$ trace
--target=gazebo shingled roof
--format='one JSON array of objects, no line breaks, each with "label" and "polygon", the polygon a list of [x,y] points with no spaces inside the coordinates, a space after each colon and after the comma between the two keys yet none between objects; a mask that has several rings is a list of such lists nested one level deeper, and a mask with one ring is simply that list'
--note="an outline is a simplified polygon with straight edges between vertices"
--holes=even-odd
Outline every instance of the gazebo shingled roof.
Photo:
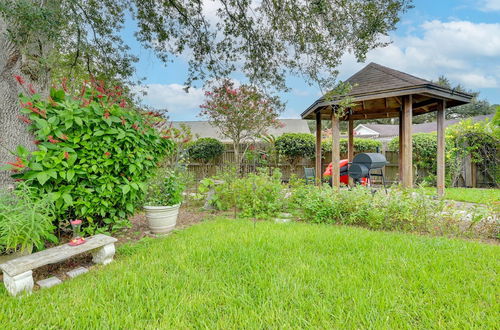
[{"label": "gazebo shingled roof", "polygon": [[437,189],[440,196],[444,195],[445,167],[445,150],[444,125],[446,108],[465,104],[470,102],[472,95],[440,86],[427,80],[374,63],[370,63],[347,80],[353,87],[349,93],[354,105],[343,113],[334,113],[339,110],[336,106],[343,96],[327,100],[323,96],[306,109],[301,115],[302,119],[316,119],[316,183],[321,184],[321,133],[322,119],[332,120],[332,182],[334,187],[340,187],[339,163],[340,151],[340,137],[339,120],[349,121],[348,130],[348,160],[352,161],[354,154],[353,129],[355,120],[399,117],[399,177],[403,187],[413,187],[412,136],[412,116],[437,111]]},{"label": "gazebo shingled roof", "polygon": [[[374,63],[370,63],[347,80],[353,87],[349,95],[357,105],[352,108],[352,119],[369,119],[398,117],[401,104],[401,96],[408,95],[413,95],[413,116],[437,110],[438,100],[446,100],[448,107],[465,104],[470,102],[472,95],[441,86],[421,78]],[[329,105],[335,105],[338,100],[334,99],[328,102],[322,97],[315,102],[302,113],[302,119],[315,119],[315,112],[320,111],[323,119],[330,119],[331,111]],[[339,120],[348,120],[346,116]]]}]

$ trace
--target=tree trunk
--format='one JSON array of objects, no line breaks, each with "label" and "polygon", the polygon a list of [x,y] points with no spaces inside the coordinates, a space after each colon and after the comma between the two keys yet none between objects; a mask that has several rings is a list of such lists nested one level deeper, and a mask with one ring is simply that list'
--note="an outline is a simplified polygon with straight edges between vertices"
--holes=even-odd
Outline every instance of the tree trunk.
[{"label": "tree trunk", "polygon": [[237,173],[239,176],[241,169],[241,162],[239,152],[240,143],[238,142],[233,142],[234,154],[236,166]]},{"label": "tree trunk", "polygon": [[[49,83],[49,71],[42,66],[37,59],[44,56],[49,44],[42,44],[38,39],[35,44],[29,45],[21,50],[19,46],[8,37],[6,30],[8,25],[6,21],[0,17],[0,167],[4,166],[6,162],[10,162],[15,161],[15,157],[11,152],[15,151],[16,147],[20,145],[24,146],[31,150],[35,148],[33,136],[27,130],[26,124],[21,121],[18,117],[20,114],[20,104],[18,96],[21,92],[26,93],[23,87],[16,81],[15,76],[19,74],[25,81],[25,86],[31,84],[35,90],[43,95],[47,95]],[[9,171],[0,170],[0,188],[4,188],[10,185],[13,181]]]}]

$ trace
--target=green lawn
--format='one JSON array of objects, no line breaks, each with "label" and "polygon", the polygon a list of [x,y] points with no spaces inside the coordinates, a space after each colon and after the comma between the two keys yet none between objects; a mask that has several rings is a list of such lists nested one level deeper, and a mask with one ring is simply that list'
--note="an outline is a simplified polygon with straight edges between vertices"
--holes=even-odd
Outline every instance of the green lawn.
[{"label": "green lawn", "polygon": [[[490,189],[468,188],[445,188],[445,199],[467,202],[473,203],[477,203],[488,204],[495,202],[500,202],[500,189]],[[436,194],[436,188],[432,187],[424,188],[431,193]]]},{"label": "green lawn", "polygon": [[259,221],[255,227],[251,221],[219,219],[205,222],[165,237],[119,248],[117,261],[55,287],[20,299],[8,297],[4,289],[0,289],[0,323],[4,329],[41,327],[52,328],[225,328],[394,328],[494,328],[498,326],[499,296],[500,247],[471,242],[396,233],[374,232],[358,228],[298,223],[280,224]]}]

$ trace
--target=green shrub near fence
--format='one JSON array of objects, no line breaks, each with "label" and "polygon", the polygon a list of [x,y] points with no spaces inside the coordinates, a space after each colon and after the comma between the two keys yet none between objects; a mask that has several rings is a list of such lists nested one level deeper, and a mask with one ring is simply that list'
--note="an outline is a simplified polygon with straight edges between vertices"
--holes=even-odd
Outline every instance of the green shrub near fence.
[{"label": "green shrub near fence", "polygon": [[200,138],[195,141],[191,142],[187,147],[187,151],[189,158],[193,160],[198,161],[205,164],[219,157],[223,154],[224,150],[224,145],[218,140],[214,138]]},{"label": "green shrub near fence", "polygon": [[[353,138],[354,146],[354,153],[372,152],[376,152],[378,147],[379,148],[383,147],[381,141],[371,139],[359,138]],[[340,138],[340,153],[345,155],[348,151],[348,138]],[[331,152],[332,148],[332,143],[331,139],[327,140],[323,140],[321,145],[323,154],[327,152]]]}]

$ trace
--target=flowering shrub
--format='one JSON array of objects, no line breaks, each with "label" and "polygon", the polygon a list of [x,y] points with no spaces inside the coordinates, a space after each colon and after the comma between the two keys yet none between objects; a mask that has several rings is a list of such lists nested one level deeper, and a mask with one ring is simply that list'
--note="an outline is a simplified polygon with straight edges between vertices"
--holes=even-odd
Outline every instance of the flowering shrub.
[{"label": "flowering shrub", "polygon": [[217,128],[221,135],[232,140],[235,153],[235,158],[238,169],[244,154],[240,150],[241,144],[247,141],[253,140],[257,137],[265,134],[267,129],[271,127],[282,127],[284,124],[277,119],[279,115],[283,110],[283,106],[277,97],[271,97],[260,91],[254,86],[244,85],[236,88],[231,80],[225,79],[221,85],[205,92],[206,99],[205,103],[200,106],[201,110],[200,115],[208,119],[211,124]]},{"label": "flowering shrub", "polygon": [[173,148],[172,143],[166,135],[162,136],[154,127],[158,122],[153,113],[142,115],[128,107],[118,86],[107,90],[103,83],[85,82],[77,96],[67,96],[68,89],[63,85],[62,89],[51,88],[49,99],[44,99],[38,94],[28,88],[26,95],[21,95],[22,113],[20,119],[28,125],[28,129],[33,132],[37,149],[31,152],[22,147],[17,148],[17,162],[9,164],[17,179],[28,180],[29,184],[37,187],[41,196],[47,194],[53,199],[59,220],[79,218],[86,219],[87,231],[92,233],[99,228],[110,229],[119,227],[127,224],[126,217],[133,213],[135,205],[142,199],[145,188],[144,183],[163,156]]}]

